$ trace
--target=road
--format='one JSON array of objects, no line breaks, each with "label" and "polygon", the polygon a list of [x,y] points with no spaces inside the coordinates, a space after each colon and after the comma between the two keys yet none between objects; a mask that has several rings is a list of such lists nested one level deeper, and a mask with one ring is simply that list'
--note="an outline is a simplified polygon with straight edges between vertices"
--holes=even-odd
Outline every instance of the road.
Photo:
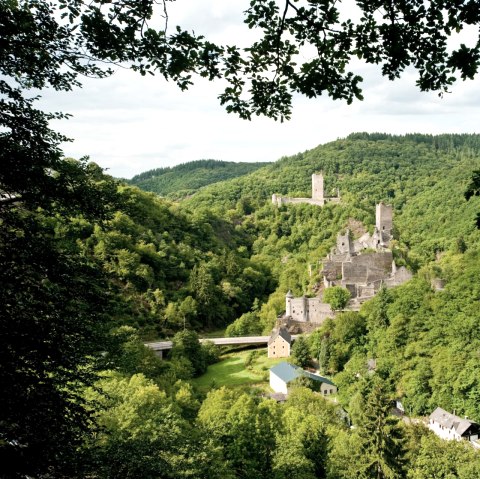
[{"label": "road", "polygon": [[[270,336],[250,336],[248,337],[232,337],[212,338],[208,338],[200,339],[200,342],[205,342],[209,341],[215,344],[220,346],[225,345],[238,345],[261,344],[267,344]],[[156,351],[161,351],[170,350],[172,347],[172,341],[160,341],[156,342],[145,343],[146,346]],[[299,335],[292,335],[292,340],[295,340]]]}]

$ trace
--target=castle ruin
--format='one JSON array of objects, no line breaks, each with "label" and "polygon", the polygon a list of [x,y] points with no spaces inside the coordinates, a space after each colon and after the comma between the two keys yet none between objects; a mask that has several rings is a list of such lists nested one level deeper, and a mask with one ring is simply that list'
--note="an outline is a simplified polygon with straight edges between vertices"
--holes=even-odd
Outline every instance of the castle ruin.
[{"label": "castle ruin", "polygon": [[[376,206],[376,221],[373,234],[366,233],[354,241],[349,230],[342,234],[338,235],[336,245],[323,261],[322,275],[324,288],[335,286],[340,286],[349,290],[351,296],[350,307],[354,308],[359,306],[362,302],[375,296],[382,286],[393,287],[401,284],[411,279],[412,275],[405,267],[397,267],[393,259],[392,251],[387,248],[392,237],[393,219],[393,211],[391,206],[381,203]],[[321,296],[310,298],[305,297],[295,298],[290,290],[286,296],[286,308],[285,317],[298,322],[322,323],[326,318],[335,316],[329,305],[322,302]]]},{"label": "castle ruin", "polygon": [[312,198],[299,198],[283,197],[276,194],[272,194],[272,203],[279,207],[285,204],[300,204],[305,203],[320,206],[324,206],[326,202],[335,203],[340,203],[340,197],[338,189],[336,197],[325,197],[324,192],[324,180],[323,173],[314,174],[312,176]]}]

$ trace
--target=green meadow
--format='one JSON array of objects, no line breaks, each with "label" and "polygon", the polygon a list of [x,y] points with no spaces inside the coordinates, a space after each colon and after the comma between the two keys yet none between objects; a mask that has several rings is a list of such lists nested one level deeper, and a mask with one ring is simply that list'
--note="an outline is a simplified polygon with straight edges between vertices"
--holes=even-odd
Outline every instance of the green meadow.
[{"label": "green meadow", "polygon": [[254,385],[263,388],[267,388],[269,379],[269,369],[274,365],[286,359],[284,358],[267,358],[267,352],[264,348],[263,350],[253,350],[229,353],[221,357],[220,361],[208,367],[207,372],[201,376],[192,380],[193,384],[203,391],[207,391],[213,387],[219,387],[223,386],[234,387],[250,386]]}]

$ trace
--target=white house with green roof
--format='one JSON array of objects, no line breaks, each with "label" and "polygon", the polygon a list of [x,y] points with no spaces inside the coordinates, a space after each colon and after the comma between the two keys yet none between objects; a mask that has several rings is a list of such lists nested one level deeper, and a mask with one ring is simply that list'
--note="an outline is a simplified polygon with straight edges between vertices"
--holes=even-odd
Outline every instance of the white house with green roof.
[{"label": "white house with green roof", "polygon": [[337,387],[332,381],[322,376],[306,371],[299,367],[286,362],[282,362],[270,368],[270,386],[275,392],[287,394],[288,392],[288,384],[299,377],[304,376],[318,383],[320,393],[325,396],[329,396],[337,393]]}]

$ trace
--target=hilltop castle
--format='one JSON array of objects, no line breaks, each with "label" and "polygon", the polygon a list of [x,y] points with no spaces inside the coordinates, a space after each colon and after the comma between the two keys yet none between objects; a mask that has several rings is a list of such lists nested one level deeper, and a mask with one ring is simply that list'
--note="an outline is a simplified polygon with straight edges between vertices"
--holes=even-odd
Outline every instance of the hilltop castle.
[{"label": "hilltop castle", "polygon": [[[323,261],[322,275],[324,288],[335,286],[341,286],[349,290],[351,297],[351,306],[356,307],[362,302],[373,297],[379,290],[382,285],[389,287],[397,286],[412,278],[412,274],[404,267],[397,267],[393,259],[393,254],[388,248],[388,243],[392,239],[393,213],[391,206],[381,203],[376,206],[376,222],[373,234],[366,233],[357,240],[353,240],[349,230],[344,234],[338,234],[336,245]],[[305,297],[295,298],[290,290],[286,296],[286,307],[285,318],[301,322],[322,323],[326,318],[335,316],[329,305],[323,302],[321,297],[309,298]]]},{"label": "hilltop castle", "polygon": [[323,173],[316,174],[312,174],[312,198],[297,198],[283,197],[276,194],[272,194],[272,203],[277,206],[280,206],[286,204],[297,204],[304,203],[321,206],[324,206],[326,202],[336,203],[340,203],[340,196],[337,189],[337,197],[324,197],[324,182]]}]

